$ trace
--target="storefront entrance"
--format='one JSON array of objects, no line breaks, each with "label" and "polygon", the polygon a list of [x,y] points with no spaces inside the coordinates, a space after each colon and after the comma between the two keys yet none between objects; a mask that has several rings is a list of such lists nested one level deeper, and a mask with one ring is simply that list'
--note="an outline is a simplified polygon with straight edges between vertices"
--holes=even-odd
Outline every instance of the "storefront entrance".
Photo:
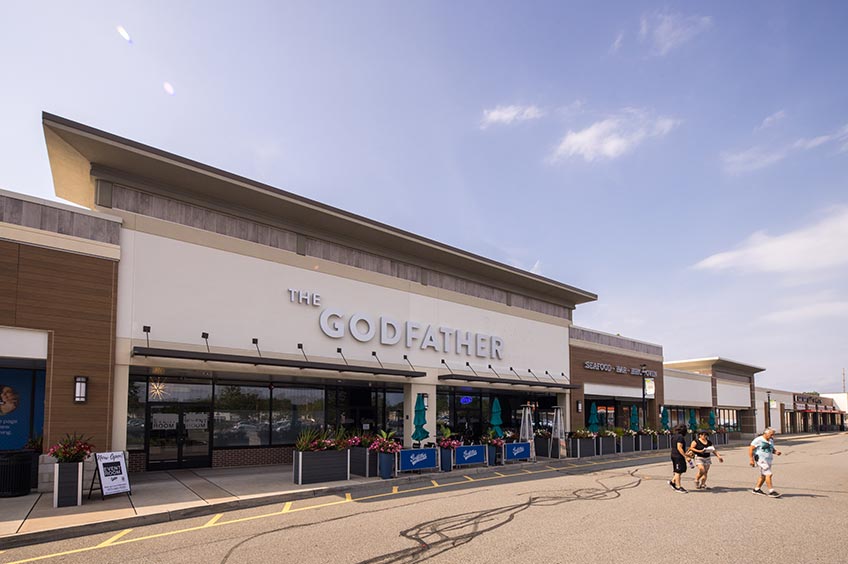
[{"label": "storefront entrance", "polygon": [[211,404],[167,402],[148,403],[149,443],[147,470],[162,470],[188,468],[207,467],[211,465]]}]

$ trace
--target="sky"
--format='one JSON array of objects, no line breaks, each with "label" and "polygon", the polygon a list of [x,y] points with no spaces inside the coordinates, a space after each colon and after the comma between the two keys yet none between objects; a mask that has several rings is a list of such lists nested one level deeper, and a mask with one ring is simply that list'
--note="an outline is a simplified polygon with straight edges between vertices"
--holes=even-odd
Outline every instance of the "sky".
[{"label": "sky", "polygon": [[483,2],[1,2],[0,9],[0,188],[55,199],[40,121],[46,111],[299,194],[599,294],[599,301],[576,308],[575,324],[663,345],[666,360],[720,356],[768,369],[757,378],[758,386],[791,391],[841,392],[843,367],[848,367],[848,54],[848,3],[842,2]]}]

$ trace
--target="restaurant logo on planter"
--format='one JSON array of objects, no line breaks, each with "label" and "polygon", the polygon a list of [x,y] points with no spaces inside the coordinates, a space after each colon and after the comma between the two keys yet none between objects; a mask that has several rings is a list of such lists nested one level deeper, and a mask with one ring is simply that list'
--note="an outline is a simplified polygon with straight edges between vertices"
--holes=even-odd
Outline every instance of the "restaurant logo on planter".
[{"label": "restaurant logo on planter", "polygon": [[400,471],[408,471],[426,469],[436,469],[438,465],[437,449],[433,448],[426,449],[413,449],[401,450],[399,454],[399,467]]},{"label": "restaurant logo on planter", "polygon": [[455,460],[457,465],[480,464],[485,463],[485,450],[483,446],[479,445],[475,445],[473,446],[461,446],[456,448],[455,453]]},{"label": "restaurant logo on planter", "polygon": [[515,460],[530,459],[530,443],[508,443],[506,446],[506,460]]}]

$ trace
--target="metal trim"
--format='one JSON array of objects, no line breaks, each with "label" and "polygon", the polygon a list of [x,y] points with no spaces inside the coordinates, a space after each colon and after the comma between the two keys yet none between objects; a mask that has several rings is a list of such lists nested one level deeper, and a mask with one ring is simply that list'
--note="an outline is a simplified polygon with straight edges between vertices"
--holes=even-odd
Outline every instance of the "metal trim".
[{"label": "metal trim", "polygon": [[511,379],[495,378],[479,376],[466,376],[454,373],[454,374],[441,375],[437,378],[441,381],[450,380],[457,380],[469,382],[517,385],[550,389],[561,389],[566,390],[577,389],[581,389],[582,385],[568,384],[562,384],[551,382],[528,381]]}]

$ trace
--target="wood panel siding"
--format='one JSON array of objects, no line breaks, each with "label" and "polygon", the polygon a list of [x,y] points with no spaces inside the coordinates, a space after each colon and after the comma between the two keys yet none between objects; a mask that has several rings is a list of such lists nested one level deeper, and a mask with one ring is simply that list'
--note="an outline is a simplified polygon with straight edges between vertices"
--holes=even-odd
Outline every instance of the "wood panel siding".
[{"label": "wood panel siding", "polygon": [[[648,425],[655,429],[659,429],[659,406],[664,404],[663,366],[661,361],[642,358],[625,354],[617,354],[583,348],[570,344],[570,376],[572,384],[582,385],[588,383],[608,385],[624,386],[641,389],[642,382],[640,376],[584,369],[585,362],[590,361],[631,368],[638,368],[642,364],[646,364],[647,369],[657,373],[655,380],[655,398],[648,401]],[[584,417],[590,407],[586,402],[583,387],[572,392],[571,421],[572,429],[585,428]],[[584,404],[584,413],[577,413],[575,406],[578,399]],[[641,404],[640,397],[635,403]]]},{"label": "wood panel siding", "polygon": [[[44,440],[45,446],[53,444],[66,433],[79,433],[91,438],[98,450],[108,450],[111,446],[112,384],[117,284],[117,262],[110,260],[28,245],[0,241],[0,323],[17,327],[50,331],[46,374]],[[83,404],[73,403],[74,379],[76,375],[88,376],[88,401]],[[14,286],[17,291],[7,295],[7,291]]]}]

